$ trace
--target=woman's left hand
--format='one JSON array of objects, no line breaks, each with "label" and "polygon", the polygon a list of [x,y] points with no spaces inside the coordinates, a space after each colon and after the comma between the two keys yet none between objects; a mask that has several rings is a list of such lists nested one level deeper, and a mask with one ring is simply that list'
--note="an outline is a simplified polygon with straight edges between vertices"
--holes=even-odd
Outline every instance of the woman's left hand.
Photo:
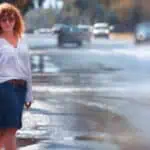
[{"label": "woman's left hand", "polygon": [[31,107],[32,102],[25,102],[25,106],[27,110],[28,109]]}]

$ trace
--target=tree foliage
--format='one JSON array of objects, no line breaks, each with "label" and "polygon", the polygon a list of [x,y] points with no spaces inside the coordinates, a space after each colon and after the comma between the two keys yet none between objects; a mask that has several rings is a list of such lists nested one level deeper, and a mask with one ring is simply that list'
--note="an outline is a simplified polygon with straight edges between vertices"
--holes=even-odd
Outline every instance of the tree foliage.
[{"label": "tree foliage", "polygon": [[78,9],[79,7],[79,9],[81,13],[87,9],[88,9],[89,5],[89,1],[87,0],[76,0],[74,3],[74,4]]},{"label": "tree foliage", "polygon": [[107,8],[109,8],[111,4],[111,1],[113,0],[99,0],[99,3],[102,4]]},{"label": "tree foliage", "polygon": [[[14,4],[20,9],[23,14],[25,14],[28,10],[33,8],[34,7],[33,2],[33,0],[0,0],[0,3],[7,2],[13,4]],[[38,2],[39,4],[37,5],[41,6],[42,6],[42,5],[44,1],[45,0],[39,0]]]},{"label": "tree foliage", "polygon": [[0,0],[0,4],[1,3],[5,2],[13,4],[19,8],[24,15],[30,8],[33,8],[33,1],[31,0]]},{"label": "tree foliage", "polygon": [[44,0],[39,0],[39,5],[41,8],[42,4],[43,6]]},{"label": "tree foliage", "polygon": [[99,2],[99,0],[76,0],[74,4],[75,4],[75,5],[80,11],[80,15],[84,14],[88,12],[89,15],[87,16],[89,16],[92,23],[96,21],[107,21],[107,13],[109,12],[108,8],[107,10],[105,6],[104,8],[104,5]]}]

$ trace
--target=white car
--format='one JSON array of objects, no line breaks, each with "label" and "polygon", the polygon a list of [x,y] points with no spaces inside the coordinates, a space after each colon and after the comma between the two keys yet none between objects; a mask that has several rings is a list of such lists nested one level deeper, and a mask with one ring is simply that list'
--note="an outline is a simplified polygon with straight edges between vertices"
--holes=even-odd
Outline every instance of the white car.
[{"label": "white car", "polygon": [[93,35],[96,37],[102,37],[109,38],[110,31],[111,31],[110,27],[108,23],[103,22],[101,23],[95,23],[93,26]]}]

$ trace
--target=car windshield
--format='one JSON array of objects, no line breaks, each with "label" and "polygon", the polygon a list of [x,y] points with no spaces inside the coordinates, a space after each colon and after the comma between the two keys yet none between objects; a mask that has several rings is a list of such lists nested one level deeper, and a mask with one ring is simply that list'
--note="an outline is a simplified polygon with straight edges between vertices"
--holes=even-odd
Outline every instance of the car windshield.
[{"label": "car windshield", "polygon": [[89,31],[89,28],[83,27],[79,28],[81,27],[78,28],[82,31],[86,31],[84,32]]},{"label": "car windshield", "polygon": [[105,26],[97,26],[99,27],[95,27],[95,29],[107,29],[107,27]]},{"label": "car windshield", "polygon": [[81,30],[79,28],[75,27],[71,27],[70,30],[72,32],[80,32]]},{"label": "car windshield", "polygon": [[139,24],[137,28],[137,29],[146,30],[150,30],[150,23],[142,23],[144,24]]}]

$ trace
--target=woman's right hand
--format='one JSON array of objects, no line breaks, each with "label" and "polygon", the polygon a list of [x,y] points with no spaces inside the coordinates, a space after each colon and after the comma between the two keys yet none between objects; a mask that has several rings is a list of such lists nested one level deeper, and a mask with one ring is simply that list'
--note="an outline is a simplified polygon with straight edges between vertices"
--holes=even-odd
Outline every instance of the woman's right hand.
[{"label": "woman's right hand", "polygon": [[25,106],[27,110],[28,109],[31,107],[32,102],[25,102]]}]

